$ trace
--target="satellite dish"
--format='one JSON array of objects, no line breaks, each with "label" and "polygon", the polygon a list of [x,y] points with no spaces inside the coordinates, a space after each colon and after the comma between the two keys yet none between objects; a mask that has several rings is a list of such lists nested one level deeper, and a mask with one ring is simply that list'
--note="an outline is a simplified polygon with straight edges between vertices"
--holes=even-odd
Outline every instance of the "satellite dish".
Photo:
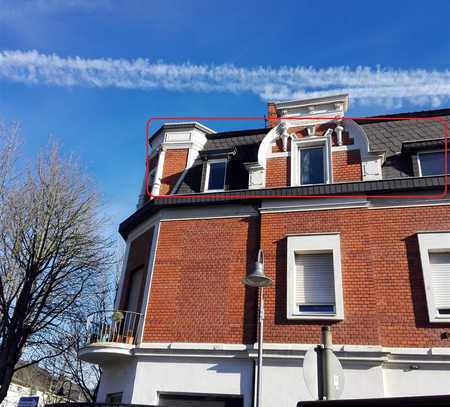
[{"label": "satellite dish", "polygon": [[[318,356],[316,348],[312,347],[306,352],[303,363],[303,374],[306,386],[313,399],[317,400],[319,396],[318,388],[319,384],[318,373]],[[339,399],[343,393],[344,387],[344,372],[341,363],[333,352],[330,351],[329,360],[329,366],[331,382],[329,399]]]}]

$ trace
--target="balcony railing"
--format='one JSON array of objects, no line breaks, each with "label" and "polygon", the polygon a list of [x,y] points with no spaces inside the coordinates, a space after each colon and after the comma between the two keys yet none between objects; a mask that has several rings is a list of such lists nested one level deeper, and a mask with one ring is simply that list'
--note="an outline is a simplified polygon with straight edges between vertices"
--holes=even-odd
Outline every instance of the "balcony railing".
[{"label": "balcony railing", "polygon": [[139,313],[128,311],[112,310],[94,313],[88,318],[87,325],[87,344],[100,343],[120,343],[132,345],[135,345],[137,340],[137,334],[142,315]]}]

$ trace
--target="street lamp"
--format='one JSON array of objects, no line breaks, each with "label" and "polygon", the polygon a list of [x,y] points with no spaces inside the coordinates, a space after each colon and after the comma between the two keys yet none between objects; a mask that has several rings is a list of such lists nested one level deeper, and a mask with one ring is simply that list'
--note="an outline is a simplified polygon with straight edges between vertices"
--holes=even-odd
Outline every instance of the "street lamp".
[{"label": "street lamp", "polygon": [[258,259],[254,264],[250,273],[241,281],[246,285],[252,287],[258,287],[259,308],[258,315],[258,329],[259,333],[258,338],[258,367],[257,384],[256,407],[261,407],[262,383],[263,350],[263,335],[264,313],[264,305],[263,288],[272,285],[272,280],[264,274],[264,258],[262,248],[258,252]]}]

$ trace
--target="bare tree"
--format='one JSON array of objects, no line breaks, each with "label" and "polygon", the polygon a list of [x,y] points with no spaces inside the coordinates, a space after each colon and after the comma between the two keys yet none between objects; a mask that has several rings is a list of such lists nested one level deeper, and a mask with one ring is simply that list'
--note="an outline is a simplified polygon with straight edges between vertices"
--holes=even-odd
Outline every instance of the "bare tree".
[{"label": "bare tree", "polygon": [[[2,167],[0,174],[6,174],[0,183],[3,187],[0,211],[0,401],[5,398],[15,370],[60,355],[72,346],[70,332],[79,315],[88,312],[92,297],[98,292],[98,287],[111,263],[110,241],[104,237],[103,220],[99,215],[100,209],[96,193],[92,183],[72,158],[61,158],[58,148],[53,146],[40,154],[34,167],[24,170],[22,176],[11,182],[11,164],[8,169]],[[4,149],[3,154],[12,160],[12,153]],[[17,364],[22,357],[27,363]]]}]

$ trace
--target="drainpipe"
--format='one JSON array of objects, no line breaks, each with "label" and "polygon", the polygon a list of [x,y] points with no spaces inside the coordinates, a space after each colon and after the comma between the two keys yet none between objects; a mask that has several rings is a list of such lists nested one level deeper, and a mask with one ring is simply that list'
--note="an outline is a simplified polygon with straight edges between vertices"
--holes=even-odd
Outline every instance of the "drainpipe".
[{"label": "drainpipe", "polygon": [[322,355],[322,373],[323,395],[324,399],[328,400],[333,399],[332,379],[331,370],[332,339],[331,330],[329,326],[323,326],[321,329]]}]

